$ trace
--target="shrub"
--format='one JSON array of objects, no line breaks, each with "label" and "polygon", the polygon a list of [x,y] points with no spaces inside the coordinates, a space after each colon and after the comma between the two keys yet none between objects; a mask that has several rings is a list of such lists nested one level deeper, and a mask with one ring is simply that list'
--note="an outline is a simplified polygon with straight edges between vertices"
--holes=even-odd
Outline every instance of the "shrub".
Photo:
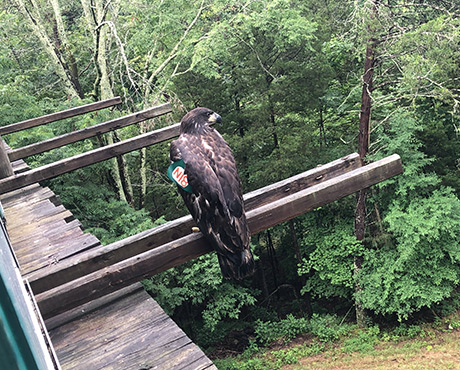
[{"label": "shrub", "polygon": [[343,344],[342,351],[346,353],[356,352],[357,351],[363,353],[370,353],[376,350],[374,348],[378,341],[378,337],[380,330],[378,326],[373,326],[368,329],[361,332],[358,336],[354,336],[351,338],[345,340]]},{"label": "shrub", "polygon": [[301,334],[308,332],[309,328],[308,321],[305,317],[298,318],[294,317],[291,313],[286,318],[276,322],[268,321],[263,323],[261,320],[257,320],[254,328],[257,339],[265,345],[282,338],[286,343]]},{"label": "shrub", "polygon": [[309,325],[309,329],[311,333],[317,337],[320,341],[324,342],[328,342],[339,339],[338,338],[346,333],[351,330],[352,326],[345,324],[340,323],[338,317],[334,315],[322,315],[314,314],[310,320]]}]

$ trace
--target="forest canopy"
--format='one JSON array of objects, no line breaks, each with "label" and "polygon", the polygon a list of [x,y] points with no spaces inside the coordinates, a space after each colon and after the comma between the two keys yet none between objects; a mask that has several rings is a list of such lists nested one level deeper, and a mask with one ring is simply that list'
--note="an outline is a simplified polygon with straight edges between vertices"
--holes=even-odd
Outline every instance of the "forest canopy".
[{"label": "forest canopy", "polygon": [[[143,284],[167,312],[200,344],[207,347],[222,339],[231,329],[261,329],[260,323],[326,312],[343,316],[357,305],[366,311],[368,320],[392,322],[445,314],[459,307],[460,255],[460,3],[455,0],[361,0],[357,1],[281,0],[224,1],[220,0],[0,0],[0,126],[119,95],[124,102],[115,111],[103,111],[4,136],[13,149],[166,102],[173,104],[173,114],[28,158],[32,168],[180,121],[185,112],[197,106],[208,107],[221,115],[224,122],[217,127],[233,149],[245,193],[357,151],[364,96],[368,97],[369,131],[365,161],[373,161],[395,153],[401,156],[405,173],[367,189],[364,235],[357,239],[355,232],[356,197],[351,196],[253,236],[251,246],[257,258],[257,274],[240,285],[222,279],[215,255],[210,254],[155,276]],[[169,142],[124,155],[122,159],[103,162],[50,180],[48,184],[89,231],[106,244],[188,214],[174,186],[167,177]]]}]

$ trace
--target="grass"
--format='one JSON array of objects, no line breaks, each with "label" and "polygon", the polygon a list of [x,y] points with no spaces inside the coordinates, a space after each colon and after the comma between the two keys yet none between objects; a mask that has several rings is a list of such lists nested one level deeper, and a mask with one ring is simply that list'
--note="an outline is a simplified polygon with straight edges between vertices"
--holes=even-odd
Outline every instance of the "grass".
[{"label": "grass", "polygon": [[402,325],[391,330],[381,331],[377,325],[363,330],[350,326],[347,332],[342,331],[339,337],[328,340],[322,340],[310,334],[304,334],[298,337],[288,344],[283,341],[277,341],[266,347],[259,347],[253,340],[244,353],[238,356],[215,360],[216,366],[221,370],[264,370],[339,369],[362,370],[367,369],[460,369],[460,313],[435,324],[414,325],[410,326]]}]

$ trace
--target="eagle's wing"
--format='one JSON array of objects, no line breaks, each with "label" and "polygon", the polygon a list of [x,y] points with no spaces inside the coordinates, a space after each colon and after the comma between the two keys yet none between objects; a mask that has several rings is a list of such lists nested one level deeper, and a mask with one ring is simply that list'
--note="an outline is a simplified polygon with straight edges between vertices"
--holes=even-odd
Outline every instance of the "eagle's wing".
[{"label": "eagle's wing", "polygon": [[243,207],[243,201],[241,191],[241,185],[231,149],[216,130],[214,135],[202,139],[192,135],[183,135],[171,143],[170,156],[172,161],[184,160],[188,182],[192,189],[193,195],[179,188],[181,194],[186,205],[200,229],[211,242],[218,253],[219,261],[224,277],[234,277],[239,280],[253,271],[253,261],[249,247],[250,235]]}]

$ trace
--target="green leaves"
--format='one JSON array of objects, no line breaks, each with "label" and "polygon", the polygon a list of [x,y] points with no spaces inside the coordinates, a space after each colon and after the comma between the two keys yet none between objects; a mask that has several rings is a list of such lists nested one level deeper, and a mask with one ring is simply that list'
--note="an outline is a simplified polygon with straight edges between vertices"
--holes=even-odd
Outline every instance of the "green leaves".
[{"label": "green leaves", "polygon": [[302,241],[303,249],[308,252],[299,268],[299,274],[307,276],[306,283],[302,290],[303,293],[308,292],[314,296],[327,298],[334,297],[350,298],[352,294],[354,281],[353,276],[353,270],[354,256],[363,254],[363,247],[361,243],[356,240],[353,231],[353,224],[342,215],[335,217],[328,216],[324,217],[327,210],[321,209],[306,216],[303,222],[303,226],[307,231]]},{"label": "green leaves", "polygon": [[229,281],[223,281],[216,254],[212,253],[200,257],[193,261],[160,274],[143,283],[165,310],[172,315],[185,307],[189,307],[192,311],[192,315],[189,319],[202,320],[205,328],[213,332],[218,325],[225,321],[239,319],[242,308],[255,305],[257,291]]}]

